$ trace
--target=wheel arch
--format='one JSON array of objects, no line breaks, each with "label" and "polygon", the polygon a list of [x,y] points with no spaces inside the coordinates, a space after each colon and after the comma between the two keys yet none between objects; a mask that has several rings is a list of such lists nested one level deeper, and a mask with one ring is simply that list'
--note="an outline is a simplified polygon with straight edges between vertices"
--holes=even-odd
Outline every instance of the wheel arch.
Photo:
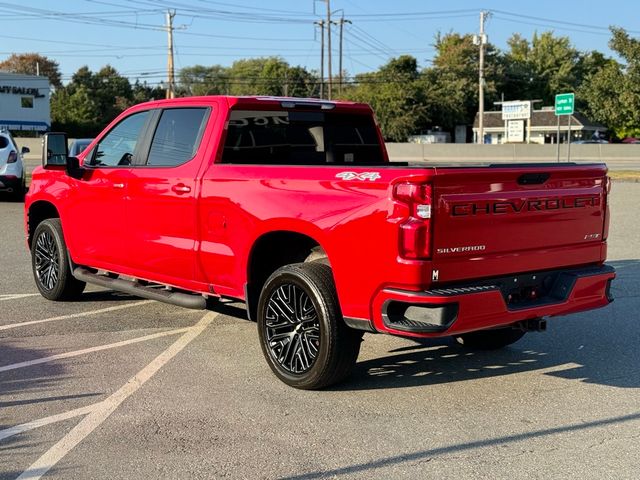
[{"label": "wheel arch", "polygon": [[317,239],[307,234],[289,230],[274,230],[263,234],[257,238],[253,244],[248,257],[246,272],[245,296],[249,317],[254,319],[260,293],[262,287],[270,275],[279,268],[287,264],[317,261],[330,265],[328,255],[325,249]]},{"label": "wheel arch", "polygon": [[39,200],[34,202],[30,205],[28,210],[27,231],[27,238],[29,249],[31,247],[33,235],[38,225],[43,221],[50,218],[61,218],[58,210],[53,203],[46,200]]}]

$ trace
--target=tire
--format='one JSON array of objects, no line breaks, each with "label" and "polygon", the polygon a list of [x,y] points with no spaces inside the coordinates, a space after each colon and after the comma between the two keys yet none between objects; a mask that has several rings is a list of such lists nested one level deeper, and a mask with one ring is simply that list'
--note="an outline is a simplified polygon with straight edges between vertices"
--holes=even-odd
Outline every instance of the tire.
[{"label": "tire", "polygon": [[10,201],[15,202],[23,202],[25,197],[26,191],[26,179],[23,177],[15,187],[11,193],[8,193],[6,198]]},{"label": "tire", "polygon": [[87,284],[76,279],[72,275],[60,220],[59,217],[43,220],[37,227],[34,233],[31,247],[32,263],[32,269],[36,285],[42,296],[52,301],[71,300],[80,296]]},{"label": "tire", "polygon": [[514,343],[522,338],[526,332],[513,328],[501,328],[499,329],[483,330],[469,333],[456,337],[456,340],[466,348],[478,350],[494,350],[503,348]]},{"label": "tire", "polygon": [[17,186],[14,192],[13,191],[12,197],[15,202],[24,202],[24,200],[26,192],[26,181],[24,178],[23,180],[18,187]]},{"label": "tire", "polygon": [[268,278],[262,290],[258,304],[257,320],[259,337],[264,356],[275,375],[286,384],[295,388],[308,390],[319,389],[339,382],[350,374],[358,357],[363,332],[349,328],[343,320],[330,267],[320,263],[299,263],[285,266],[279,269]]}]

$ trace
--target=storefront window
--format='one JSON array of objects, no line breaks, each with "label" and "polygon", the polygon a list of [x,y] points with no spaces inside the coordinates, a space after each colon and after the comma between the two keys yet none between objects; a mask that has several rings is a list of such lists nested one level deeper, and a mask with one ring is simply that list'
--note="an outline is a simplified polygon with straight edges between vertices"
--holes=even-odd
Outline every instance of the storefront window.
[{"label": "storefront window", "polygon": [[22,108],[33,108],[33,97],[21,97],[21,104]]}]

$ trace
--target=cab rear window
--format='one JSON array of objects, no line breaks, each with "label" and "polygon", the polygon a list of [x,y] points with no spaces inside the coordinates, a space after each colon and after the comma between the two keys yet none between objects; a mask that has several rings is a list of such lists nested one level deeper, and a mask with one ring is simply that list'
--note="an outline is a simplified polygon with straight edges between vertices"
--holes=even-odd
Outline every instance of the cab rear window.
[{"label": "cab rear window", "polygon": [[382,150],[376,128],[372,117],[368,115],[348,114],[331,112],[279,111],[266,111],[234,110],[230,115],[222,159],[224,163],[283,165],[362,164],[372,164],[383,163]]}]

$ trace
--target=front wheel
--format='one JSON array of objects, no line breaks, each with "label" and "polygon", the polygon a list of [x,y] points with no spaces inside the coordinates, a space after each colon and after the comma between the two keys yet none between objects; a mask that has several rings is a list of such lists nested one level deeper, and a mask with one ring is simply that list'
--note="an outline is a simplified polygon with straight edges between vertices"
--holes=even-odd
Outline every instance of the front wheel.
[{"label": "front wheel", "polygon": [[356,362],[362,338],[362,332],[347,327],[343,320],[330,267],[321,263],[288,264],[274,272],[265,283],[259,299],[257,321],[260,341],[264,356],[275,375],[286,384],[299,389],[319,389],[338,382],[346,377],[352,370]]},{"label": "front wheel", "polygon": [[42,296],[50,300],[70,300],[78,297],[83,291],[87,284],[76,279],[72,275],[60,220],[59,218],[52,218],[43,221],[37,226],[34,233],[31,247],[32,263],[32,269],[36,285]]},{"label": "front wheel", "polygon": [[498,328],[500,329],[483,330],[469,333],[456,337],[456,340],[466,348],[481,350],[494,350],[502,348],[514,343],[522,338],[526,332],[524,330],[520,330],[513,328]]}]

